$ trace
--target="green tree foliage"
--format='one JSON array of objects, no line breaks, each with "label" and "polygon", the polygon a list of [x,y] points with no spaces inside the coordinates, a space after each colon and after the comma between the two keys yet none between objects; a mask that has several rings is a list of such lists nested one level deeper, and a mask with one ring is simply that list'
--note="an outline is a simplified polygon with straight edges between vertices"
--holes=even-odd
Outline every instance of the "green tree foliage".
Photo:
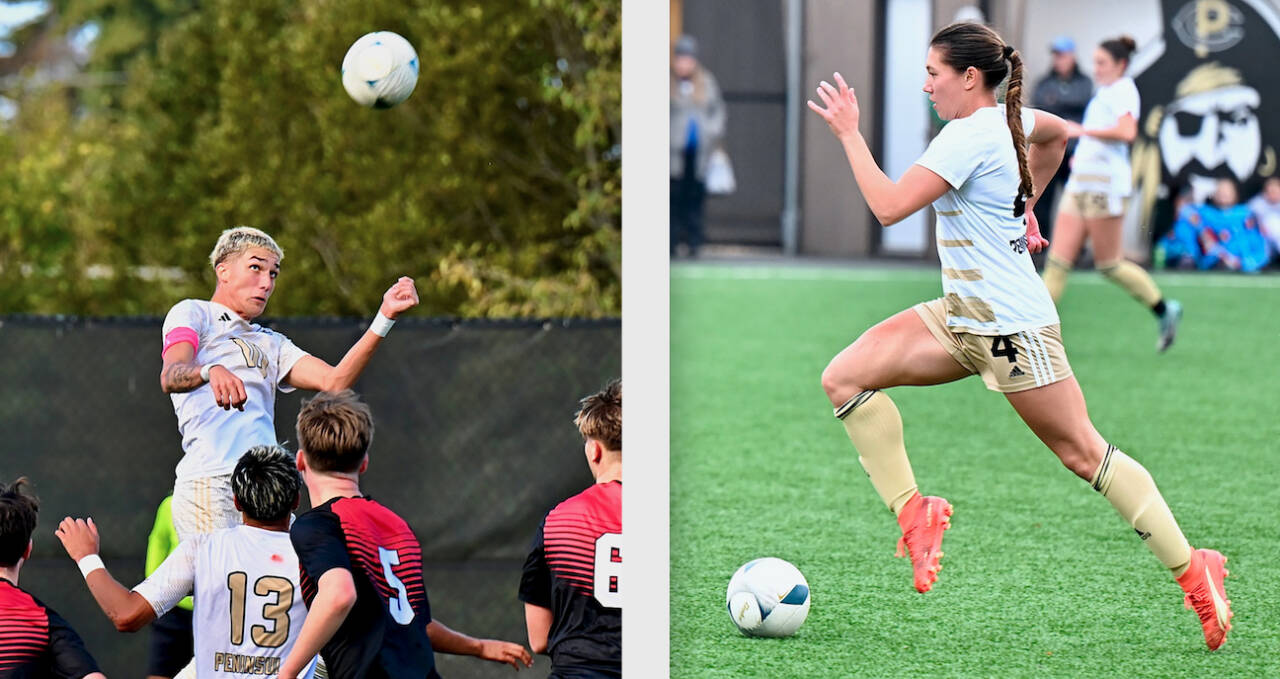
[{"label": "green tree foliage", "polygon": [[[181,297],[208,298],[214,280],[206,257],[222,228],[251,224],[272,233],[286,251],[271,315],[367,314],[401,273],[418,278],[424,313],[472,316],[601,316],[620,312],[620,2],[613,0],[326,1],[254,0],[195,2],[68,0],[58,10],[78,21],[99,21],[106,37],[119,16],[155,44],[113,38],[110,55],[96,55],[90,63],[124,70],[125,82],[113,96],[74,100],[62,89],[21,94],[21,113],[0,135],[0,182],[0,310],[78,313],[161,313]],[[350,101],[340,85],[339,64],[350,42],[372,30],[395,30],[416,46],[422,67],[416,91],[407,102],[391,110],[367,110]]]}]

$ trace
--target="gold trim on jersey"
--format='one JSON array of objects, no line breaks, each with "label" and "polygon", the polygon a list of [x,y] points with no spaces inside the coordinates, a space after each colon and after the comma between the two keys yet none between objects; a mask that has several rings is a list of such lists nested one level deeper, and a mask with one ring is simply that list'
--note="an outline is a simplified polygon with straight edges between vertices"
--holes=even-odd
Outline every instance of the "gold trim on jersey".
[{"label": "gold trim on jersey", "polygon": [[982,322],[993,322],[997,320],[993,310],[989,303],[979,297],[961,297],[955,293],[947,293],[944,298],[947,310],[949,316],[968,318]]},{"label": "gold trim on jersey", "polygon": [[972,240],[968,239],[938,239],[937,243],[939,247],[973,247],[974,244]]},{"label": "gold trim on jersey", "polygon": [[962,211],[957,209],[958,210],[936,210],[936,214],[940,216],[945,216],[949,217],[962,215],[964,213]]},{"label": "gold trim on jersey", "polygon": [[980,269],[963,269],[943,268],[942,271],[943,276],[950,280],[977,281],[983,280],[983,276]]}]

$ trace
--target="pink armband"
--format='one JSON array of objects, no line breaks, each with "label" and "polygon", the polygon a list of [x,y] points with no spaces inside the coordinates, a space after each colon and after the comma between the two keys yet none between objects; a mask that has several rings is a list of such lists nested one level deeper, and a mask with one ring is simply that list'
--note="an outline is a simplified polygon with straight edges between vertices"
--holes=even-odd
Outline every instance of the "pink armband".
[{"label": "pink armband", "polygon": [[198,352],[199,342],[198,335],[194,329],[187,327],[178,327],[169,332],[164,339],[164,344],[162,350],[162,356],[172,346],[179,343],[186,342],[190,343],[193,348],[193,352]]}]

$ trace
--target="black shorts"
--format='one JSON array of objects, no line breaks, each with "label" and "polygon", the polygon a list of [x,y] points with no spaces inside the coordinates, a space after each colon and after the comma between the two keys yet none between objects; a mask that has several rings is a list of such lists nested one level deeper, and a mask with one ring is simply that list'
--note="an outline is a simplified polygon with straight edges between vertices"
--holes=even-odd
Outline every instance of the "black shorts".
[{"label": "black shorts", "polygon": [[559,667],[553,666],[552,670],[546,679],[620,679],[621,675],[620,671],[612,669],[584,667],[580,666]]},{"label": "black shorts", "polygon": [[148,665],[148,676],[173,677],[191,662],[194,650],[192,624],[193,612],[180,607],[176,607],[153,622],[151,635]]}]

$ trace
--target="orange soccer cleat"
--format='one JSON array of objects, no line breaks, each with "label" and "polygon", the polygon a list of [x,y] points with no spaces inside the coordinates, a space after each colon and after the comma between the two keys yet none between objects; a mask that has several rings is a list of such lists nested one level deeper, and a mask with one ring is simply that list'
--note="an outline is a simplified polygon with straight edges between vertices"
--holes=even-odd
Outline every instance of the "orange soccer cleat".
[{"label": "orange soccer cleat", "polygon": [[1184,601],[1186,608],[1195,610],[1201,621],[1206,642],[1210,650],[1216,650],[1223,644],[1231,625],[1232,614],[1225,590],[1224,577],[1230,573],[1225,568],[1226,558],[1217,551],[1205,549],[1193,550],[1189,568],[1185,573],[1176,579],[1186,594]]},{"label": "orange soccer cleat", "polygon": [[897,518],[904,535],[899,540],[896,556],[904,557],[904,547],[909,552],[914,572],[914,587],[921,593],[928,592],[937,578],[937,572],[942,569],[939,561],[943,554],[940,548],[944,531],[950,528],[950,517],[954,510],[944,498],[931,496],[923,497],[917,493],[905,505]]}]

